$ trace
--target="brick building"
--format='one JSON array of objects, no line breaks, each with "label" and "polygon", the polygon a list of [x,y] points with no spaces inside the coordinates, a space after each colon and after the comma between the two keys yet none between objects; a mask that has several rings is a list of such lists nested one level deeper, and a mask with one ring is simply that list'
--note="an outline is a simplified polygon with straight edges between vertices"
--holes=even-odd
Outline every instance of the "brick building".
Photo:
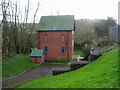
[{"label": "brick building", "polygon": [[59,16],[42,16],[40,21],[38,29],[35,30],[38,31],[38,49],[43,49],[44,51],[45,60],[71,60],[73,55],[74,47],[74,32],[75,28],[74,17],[73,15],[63,15]]}]

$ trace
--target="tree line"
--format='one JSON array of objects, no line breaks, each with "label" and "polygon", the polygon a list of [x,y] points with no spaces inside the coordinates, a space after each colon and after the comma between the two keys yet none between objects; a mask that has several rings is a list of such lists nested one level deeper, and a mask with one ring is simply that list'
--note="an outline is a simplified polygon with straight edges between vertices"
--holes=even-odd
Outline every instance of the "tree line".
[{"label": "tree line", "polygon": [[76,20],[75,24],[76,28],[75,35],[75,44],[90,43],[94,43],[92,42],[96,39],[99,39],[105,37],[109,37],[109,29],[112,27],[116,26],[117,24],[115,19],[111,17],[106,18],[108,19],[93,19],[95,20],[84,19]]}]

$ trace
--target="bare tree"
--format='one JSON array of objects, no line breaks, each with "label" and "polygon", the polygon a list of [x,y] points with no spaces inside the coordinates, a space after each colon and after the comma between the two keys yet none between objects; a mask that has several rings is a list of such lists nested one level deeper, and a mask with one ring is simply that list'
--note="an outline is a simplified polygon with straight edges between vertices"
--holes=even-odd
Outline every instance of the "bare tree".
[{"label": "bare tree", "polygon": [[39,1],[35,11],[33,18],[32,26],[31,24],[29,30],[30,32],[28,36],[27,35],[26,43],[27,41],[26,46],[24,52],[25,53],[29,53],[31,49],[32,45],[31,44],[32,40],[31,42],[33,31],[34,28],[35,30],[35,21],[37,13],[39,8],[40,3]]},{"label": "bare tree", "polygon": [[75,43],[81,44],[82,43],[92,42],[93,36],[93,27],[90,20],[84,19],[80,19],[82,20],[76,20],[75,24],[76,24],[75,38]]},{"label": "bare tree", "polygon": [[6,0],[1,0],[2,10],[2,17],[3,15],[2,24],[2,29],[3,27],[2,35],[3,41],[2,50],[3,52],[1,53],[8,55],[9,55],[10,51],[9,48],[9,44],[8,46],[9,42],[9,30],[8,29],[9,25],[7,20],[9,7],[10,5],[10,0],[7,2],[4,1]]},{"label": "bare tree", "polygon": [[[2,25],[3,29],[2,33],[3,43],[2,42],[3,55],[8,56],[15,54],[24,53],[29,53],[30,51],[31,46],[32,48],[32,35],[36,34],[34,32],[33,34],[33,29],[34,29],[36,24],[35,21],[37,13],[38,12],[40,3],[38,1],[38,4],[36,8],[35,12],[33,16],[33,21],[32,23],[28,23],[28,17],[30,10],[29,12],[30,4],[30,0],[28,0],[28,2],[26,6],[25,7],[25,13],[24,18],[23,15],[23,14],[20,9],[20,2],[18,3],[17,1],[14,3],[9,0],[8,1],[4,0],[1,0],[2,12],[3,19],[2,20]],[[22,19],[23,17],[24,19],[22,23]]]}]

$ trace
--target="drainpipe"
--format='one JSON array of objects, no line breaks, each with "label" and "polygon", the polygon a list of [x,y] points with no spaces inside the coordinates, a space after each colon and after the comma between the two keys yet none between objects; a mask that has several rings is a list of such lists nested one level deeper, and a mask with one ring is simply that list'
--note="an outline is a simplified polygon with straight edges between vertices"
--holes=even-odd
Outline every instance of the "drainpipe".
[{"label": "drainpipe", "polygon": [[69,58],[69,31],[67,31],[67,48],[66,46],[67,50],[67,61]]}]

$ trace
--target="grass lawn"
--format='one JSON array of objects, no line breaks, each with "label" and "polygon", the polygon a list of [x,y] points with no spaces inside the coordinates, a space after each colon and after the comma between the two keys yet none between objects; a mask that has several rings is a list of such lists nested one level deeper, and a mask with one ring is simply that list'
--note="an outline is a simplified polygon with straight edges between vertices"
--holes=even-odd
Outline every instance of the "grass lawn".
[{"label": "grass lawn", "polygon": [[81,55],[79,56],[84,57],[84,53],[79,50],[74,50],[74,55]]},{"label": "grass lawn", "polygon": [[113,88],[118,87],[118,51],[110,51],[105,53],[101,56],[101,57],[87,65],[81,68],[74,71],[69,72],[62,74],[54,76],[40,78],[32,81],[21,86],[19,87],[22,88]]},{"label": "grass lawn", "polygon": [[33,67],[37,66],[38,65],[40,64],[32,63],[31,64],[30,59],[29,55],[17,54],[16,56],[7,58],[2,61],[2,77],[3,79],[9,77],[17,75],[20,73],[32,68]]}]

